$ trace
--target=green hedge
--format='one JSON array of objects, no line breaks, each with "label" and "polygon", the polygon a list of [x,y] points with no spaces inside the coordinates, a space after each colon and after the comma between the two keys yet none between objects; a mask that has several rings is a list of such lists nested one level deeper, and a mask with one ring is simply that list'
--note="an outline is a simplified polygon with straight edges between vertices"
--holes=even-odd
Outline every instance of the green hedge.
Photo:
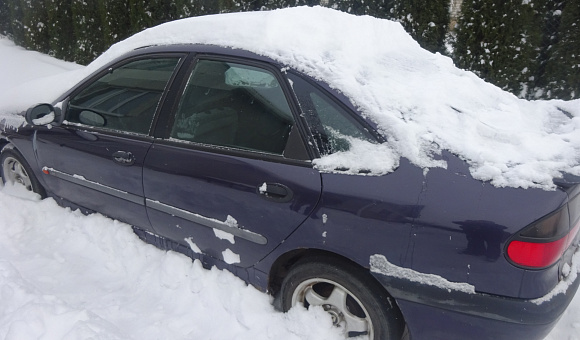
[{"label": "green hedge", "polygon": [[537,74],[538,68],[537,58],[541,41],[541,31],[536,21],[535,11],[531,4],[524,1],[465,0],[463,4],[463,15],[458,24],[454,58],[459,67],[471,70],[483,78],[487,79],[504,89],[512,92],[521,97],[529,97],[534,88],[530,86],[530,78]]},{"label": "green hedge", "polygon": [[[5,0],[0,6],[0,15],[1,20],[0,33],[8,35],[19,45],[46,53],[62,59],[87,64],[105,50],[110,45],[146,28],[165,22],[181,18],[216,13],[264,10],[306,5],[312,6],[321,4],[321,0],[122,0]],[[381,0],[373,1],[351,0],[328,0],[322,4],[357,15],[368,15],[400,21],[422,46],[434,52],[443,50],[443,41],[449,19],[447,0]]]},{"label": "green hedge", "polygon": [[394,3],[393,10],[394,18],[402,24],[406,31],[410,33],[413,38],[419,42],[422,47],[432,52],[446,53],[445,44],[445,39],[449,29],[448,25],[450,20],[449,11],[449,0],[400,0]]},{"label": "green hedge", "polygon": [[555,34],[555,42],[550,46],[550,50],[545,61],[545,69],[543,75],[538,85],[538,91],[541,91],[540,96],[544,98],[562,98],[567,99],[580,98],[580,1],[574,0],[564,2],[561,11],[557,10],[553,12],[552,16],[560,17],[558,28]]},{"label": "green hedge", "polygon": [[459,67],[473,71],[484,79],[523,98],[533,99],[546,98],[574,99],[580,97],[580,1],[576,0],[555,1],[551,0],[463,0],[462,15],[459,21],[456,33],[453,57]]}]

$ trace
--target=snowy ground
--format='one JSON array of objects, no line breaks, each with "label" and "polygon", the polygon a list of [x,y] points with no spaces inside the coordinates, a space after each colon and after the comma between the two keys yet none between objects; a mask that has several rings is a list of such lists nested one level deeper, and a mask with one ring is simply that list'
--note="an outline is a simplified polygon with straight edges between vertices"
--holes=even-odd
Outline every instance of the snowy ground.
[{"label": "snowy ground", "polygon": [[[6,186],[0,190],[0,339],[13,340],[40,339],[318,339],[339,339],[326,314],[320,310],[305,311],[297,309],[285,314],[274,311],[270,303],[270,297],[248,286],[228,272],[202,269],[199,263],[179,254],[164,252],[142,242],[134,235],[128,225],[98,215],[84,216],[78,212],[58,207],[52,199],[40,201],[32,195],[16,187]],[[10,100],[1,94],[26,81],[81,68],[77,65],[64,63],[34,52],[24,51],[0,36],[0,101]],[[580,339],[580,294],[578,294],[554,331],[545,339],[554,340]]]},{"label": "snowy ground", "polygon": [[3,220],[0,233],[0,338],[8,340],[45,339],[290,339],[339,339],[328,316],[321,310],[314,311],[294,310],[286,314],[274,311],[268,296],[248,286],[228,272],[216,270],[204,270],[199,263],[179,254],[161,251],[139,240],[128,225],[98,215],[84,216],[80,213],[61,208],[51,199],[39,201],[26,192],[16,191],[22,198],[14,197],[15,187],[6,187],[0,194],[0,214]]}]

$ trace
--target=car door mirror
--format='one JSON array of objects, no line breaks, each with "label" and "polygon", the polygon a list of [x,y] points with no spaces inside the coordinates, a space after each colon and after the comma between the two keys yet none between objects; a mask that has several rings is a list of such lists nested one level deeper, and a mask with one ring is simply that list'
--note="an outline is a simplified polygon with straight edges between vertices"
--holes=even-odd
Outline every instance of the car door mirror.
[{"label": "car door mirror", "polygon": [[106,121],[103,115],[100,114],[96,112],[88,110],[84,110],[79,113],[79,121],[83,124],[93,126],[101,127],[105,125]]},{"label": "car door mirror", "polygon": [[27,123],[34,126],[40,126],[52,124],[57,123],[57,118],[60,117],[60,109],[56,108],[49,104],[38,104],[28,109],[25,116]]}]

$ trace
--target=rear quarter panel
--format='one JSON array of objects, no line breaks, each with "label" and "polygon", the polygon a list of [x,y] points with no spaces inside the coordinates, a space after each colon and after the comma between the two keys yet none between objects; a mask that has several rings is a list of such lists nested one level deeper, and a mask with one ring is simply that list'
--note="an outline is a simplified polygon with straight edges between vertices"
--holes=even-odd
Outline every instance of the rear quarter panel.
[{"label": "rear quarter panel", "polygon": [[292,250],[307,248],[330,251],[350,259],[368,268],[370,255],[383,254],[390,263],[422,273],[438,275],[452,282],[469,283],[479,292],[512,297],[537,298],[549,292],[558,283],[558,266],[538,271],[528,271],[517,267],[508,262],[504,253],[506,243],[510,236],[532,222],[556,209],[566,202],[568,196],[562,190],[547,191],[536,189],[499,188],[472,178],[466,163],[449,153],[444,153],[443,157],[448,163],[448,169],[434,168],[424,174],[423,170],[402,159],[399,168],[392,173],[382,176],[369,176],[322,173],[323,193],[319,206],[307,221],[278,248],[255,267],[266,274],[277,257]]},{"label": "rear quarter panel", "polygon": [[[534,221],[555,210],[567,201],[567,195],[560,190],[548,191],[539,189],[503,188],[496,187],[487,182],[482,182],[472,178],[467,164],[448,152],[444,156],[449,169],[431,169],[426,176],[427,184],[418,202],[425,207],[415,222],[411,246],[413,250],[412,268],[419,272],[436,274],[455,282],[466,282],[472,284],[478,292],[514,297],[536,298],[545,294],[558,282],[558,268],[535,271],[527,271],[517,267],[508,262],[505,256],[506,243],[509,237]],[[524,280],[529,287],[526,292],[522,291],[522,284]]]}]

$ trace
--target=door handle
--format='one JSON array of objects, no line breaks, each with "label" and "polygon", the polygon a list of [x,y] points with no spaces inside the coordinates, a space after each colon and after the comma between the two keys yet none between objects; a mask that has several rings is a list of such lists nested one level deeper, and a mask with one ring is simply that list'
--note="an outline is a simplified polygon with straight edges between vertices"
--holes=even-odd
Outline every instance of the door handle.
[{"label": "door handle", "polygon": [[293,193],[291,189],[283,184],[277,183],[266,183],[266,182],[261,185],[257,187],[257,192],[264,198],[271,201],[276,202],[282,203],[291,201],[293,197]]},{"label": "door handle", "polygon": [[134,155],[130,152],[124,151],[117,151],[112,154],[113,161],[118,164],[126,166],[130,166],[134,164],[135,163],[135,159]]}]

